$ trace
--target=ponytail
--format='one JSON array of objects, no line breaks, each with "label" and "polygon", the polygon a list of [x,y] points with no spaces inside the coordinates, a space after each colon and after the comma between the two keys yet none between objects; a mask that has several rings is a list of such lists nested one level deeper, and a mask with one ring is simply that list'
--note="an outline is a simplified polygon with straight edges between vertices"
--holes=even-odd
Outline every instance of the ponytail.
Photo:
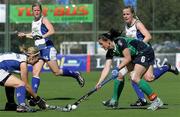
[{"label": "ponytail", "polygon": [[28,56],[35,56],[40,54],[39,49],[36,47],[30,47],[26,48],[23,44],[22,46],[19,46],[20,52],[21,52]]}]

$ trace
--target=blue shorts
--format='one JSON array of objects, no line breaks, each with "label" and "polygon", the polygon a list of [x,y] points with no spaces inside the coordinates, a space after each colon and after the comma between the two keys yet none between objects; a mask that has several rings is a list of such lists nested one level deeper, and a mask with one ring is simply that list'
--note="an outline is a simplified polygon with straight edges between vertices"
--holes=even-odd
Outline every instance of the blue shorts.
[{"label": "blue shorts", "polygon": [[44,49],[41,49],[40,51],[40,55],[41,57],[40,58],[46,61],[57,60],[57,52],[55,48],[53,47],[48,47]]}]

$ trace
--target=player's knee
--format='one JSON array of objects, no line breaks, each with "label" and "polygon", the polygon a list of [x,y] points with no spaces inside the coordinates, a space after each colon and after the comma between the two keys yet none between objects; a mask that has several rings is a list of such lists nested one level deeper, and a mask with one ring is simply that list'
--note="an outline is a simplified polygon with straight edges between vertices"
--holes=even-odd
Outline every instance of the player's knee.
[{"label": "player's knee", "polygon": [[131,72],[130,76],[132,81],[136,83],[138,83],[140,79],[135,73],[134,71],[132,72]]},{"label": "player's knee", "polygon": [[40,72],[38,71],[32,71],[33,76],[38,77],[40,76]]},{"label": "player's knee", "polygon": [[25,84],[22,80],[21,82],[19,82],[15,84],[15,88],[23,86],[24,88]]},{"label": "player's knee", "polygon": [[152,74],[145,74],[144,77],[145,80],[149,82],[153,81],[154,79],[154,75]]},{"label": "player's knee", "polygon": [[53,72],[54,75],[56,76],[63,75],[58,71]]}]

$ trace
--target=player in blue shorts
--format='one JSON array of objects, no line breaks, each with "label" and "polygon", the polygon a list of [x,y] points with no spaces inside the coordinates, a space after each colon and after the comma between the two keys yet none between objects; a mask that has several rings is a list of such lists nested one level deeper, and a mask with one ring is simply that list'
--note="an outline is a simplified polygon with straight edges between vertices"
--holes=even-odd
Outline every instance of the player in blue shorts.
[{"label": "player in blue shorts", "polygon": [[55,33],[53,26],[50,22],[46,17],[42,16],[42,8],[41,4],[37,2],[32,5],[32,9],[34,17],[34,19],[32,22],[32,32],[27,34],[21,32],[17,34],[19,35],[17,36],[24,38],[22,37],[33,39],[35,43],[35,45],[39,48],[40,52],[41,58],[37,63],[33,65],[33,69],[32,74],[33,72],[32,83],[32,87],[34,92],[37,93],[40,82],[40,73],[42,68],[45,63],[47,63],[49,67],[56,76],[69,76],[77,80],[77,81],[81,87],[83,87],[85,82],[83,78],[81,77],[80,72],[67,69],[63,69],[59,68],[58,63],[57,65],[57,60],[56,56],[57,52],[51,40],[50,41],[50,36]]},{"label": "player in blue shorts", "polygon": [[[128,6],[123,9],[123,17],[125,24],[125,34],[127,37],[131,37],[135,39],[140,40],[146,43],[148,43],[152,40],[151,35],[149,32],[143,24],[137,17],[134,10],[131,6]],[[160,78],[160,76],[161,76],[167,72],[171,72],[177,75],[179,74],[178,69],[174,66],[171,65],[167,63],[161,67],[159,67],[153,68],[153,65],[150,66],[148,70],[144,75],[145,80],[150,81],[154,81]],[[148,103],[144,95],[144,94],[138,86],[137,84],[132,81],[131,82],[132,86],[134,90],[137,95],[138,99],[135,103],[130,104],[130,106],[144,106],[148,105]],[[119,86],[119,82],[114,82],[114,92],[111,100],[116,101],[118,101],[118,97],[117,99],[119,92],[118,94]],[[109,105],[109,99],[106,103],[104,100],[104,105]]]},{"label": "player in blue shorts", "polygon": [[[152,40],[151,35],[149,32],[143,24],[136,15],[134,10],[133,7],[129,6],[126,6],[123,10],[123,17],[125,24],[125,35],[128,37],[132,37],[134,38],[142,41],[148,43]],[[165,73],[167,72],[171,72],[177,75],[179,74],[178,69],[174,66],[169,65],[171,64],[165,64],[164,66],[155,68],[153,70],[153,65],[150,66],[150,67],[144,76],[144,77],[147,81],[151,81],[156,80]],[[132,80],[132,85],[138,97],[138,100],[133,104],[130,105],[133,106],[142,106],[147,105],[147,102],[145,97],[141,90],[140,90],[136,84]]]},{"label": "player in blue shorts", "polygon": [[[12,87],[16,88],[16,95],[18,103],[18,105],[16,109],[17,112],[34,112],[35,110],[26,105],[25,101],[26,95],[26,89],[28,92],[34,99],[37,103],[37,104],[41,109],[45,109],[46,107],[46,102],[41,98],[34,93],[31,86],[29,85],[28,80],[28,64],[34,65],[39,59],[39,55],[40,53],[38,49],[33,47],[31,47],[24,51],[24,54],[10,53],[6,53],[0,54],[0,85],[8,87]],[[20,76],[21,80],[15,76],[11,74],[15,72],[21,73],[20,74]],[[11,94],[12,98],[14,98],[14,94]]]},{"label": "player in blue shorts", "polygon": [[[143,79],[141,79],[145,73],[146,73],[150,66],[154,64],[154,61],[155,57],[154,52],[151,46],[148,44],[133,38],[123,37],[117,36],[116,33],[110,31],[99,36],[99,40],[98,41],[102,48],[103,48],[107,51],[106,56],[106,60],[105,64],[98,82],[96,85],[97,89],[99,85],[105,78],[106,78],[111,68],[113,60],[113,57],[123,57],[123,59],[121,63],[112,71],[112,75],[118,79],[115,79],[115,82],[118,82],[119,86],[121,86],[121,89],[119,89],[119,97],[121,93],[124,85],[124,80],[123,76],[127,73],[133,71],[131,75],[131,80],[136,83],[143,93],[145,93],[148,98],[152,103],[151,104],[147,109],[155,110],[162,106],[163,106],[163,102],[161,100],[157,95],[152,89],[148,83]],[[117,102],[113,102],[111,103],[116,103],[112,106],[116,107],[118,106],[115,106]]]}]

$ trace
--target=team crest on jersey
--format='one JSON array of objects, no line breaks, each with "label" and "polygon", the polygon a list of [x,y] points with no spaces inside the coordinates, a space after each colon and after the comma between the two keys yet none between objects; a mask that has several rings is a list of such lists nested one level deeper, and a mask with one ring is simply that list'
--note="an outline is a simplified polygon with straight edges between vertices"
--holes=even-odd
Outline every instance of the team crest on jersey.
[{"label": "team crest on jersey", "polygon": [[118,42],[118,43],[121,47],[123,45],[120,39]]}]

